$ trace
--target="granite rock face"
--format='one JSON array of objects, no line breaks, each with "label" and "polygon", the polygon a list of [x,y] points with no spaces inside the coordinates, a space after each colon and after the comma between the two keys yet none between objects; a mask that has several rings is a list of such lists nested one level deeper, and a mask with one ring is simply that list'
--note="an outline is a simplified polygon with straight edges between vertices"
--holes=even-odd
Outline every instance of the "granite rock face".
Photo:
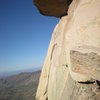
[{"label": "granite rock face", "polygon": [[[77,73],[77,75],[76,75],[77,77],[73,76],[73,79],[77,81],[89,81],[100,80],[100,48],[98,48],[90,46],[83,46],[81,47],[81,46],[73,49],[73,51],[72,49],[70,53],[71,65],[71,71],[75,73]],[[82,76],[84,77],[81,77]]]},{"label": "granite rock face", "polygon": [[100,0],[73,0],[68,10],[68,15],[61,17],[60,21],[59,22],[56,26],[53,33],[51,41],[49,47],[47,55],[42,71],[40,79],[36,97],[36,100],[100,100],[100,9]]},{"label": "granite rock face", "polygon": [[47,16],[51,16],[60,17],[66,15],[67,15],[68,8],[69,4],[73,1],[71,0],[33,0],[34,3],[37,7],[40,13]]}]

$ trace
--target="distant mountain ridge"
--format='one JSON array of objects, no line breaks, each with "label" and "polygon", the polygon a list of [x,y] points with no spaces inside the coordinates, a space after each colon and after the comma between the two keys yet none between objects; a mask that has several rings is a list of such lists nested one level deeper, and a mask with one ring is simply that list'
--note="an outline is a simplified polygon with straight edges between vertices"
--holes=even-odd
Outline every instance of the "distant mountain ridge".
[{"label": "distant mountain ridge", "polygon": [[23,72],[34,72],[42,69],[40,68],[42,67],[35,67],[37,68],[26,69],[14,71],[6,72],[0,72],[0,78],[3,77],[5,77],[15,75],[19,74]]},{"label": "distant mountain ridge", "polygon": [[37,71],[35,72],[23,72],[17,75],[10,76],[8,77],[0,78],[0,100],[35,100],[35,97],[38,84],[41,71]]}]

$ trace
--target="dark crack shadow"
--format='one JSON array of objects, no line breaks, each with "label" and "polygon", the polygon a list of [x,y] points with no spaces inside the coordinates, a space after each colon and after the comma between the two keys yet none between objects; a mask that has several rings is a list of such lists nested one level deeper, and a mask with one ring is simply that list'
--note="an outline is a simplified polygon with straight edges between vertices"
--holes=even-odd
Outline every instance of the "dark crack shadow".
[{"label": "dark crack shadow", "polygon": [[94,84],[96,82],[94,81],[92,82],[88,81],[86,82],[79,82],[77,83],[84,84]]}]

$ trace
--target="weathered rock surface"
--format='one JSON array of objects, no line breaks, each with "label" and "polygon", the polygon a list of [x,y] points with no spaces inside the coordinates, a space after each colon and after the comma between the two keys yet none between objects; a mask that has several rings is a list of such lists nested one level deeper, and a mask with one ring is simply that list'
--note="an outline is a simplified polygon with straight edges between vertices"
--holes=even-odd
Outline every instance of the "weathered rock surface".
[{"label": "weathered rock surface", "polygon": [[71,68],[72,72],[77,73],[77,75],[75,76],[71,76],[75,79],[73,80],[80,81],[89,81],[100,80],[100,48],[98,48],[90,46],[91,47],[87,46],[83,46],[81,47],[82,46],[75,48],[72,50],[71,50],[70,54],[71,64]]},{"label": "weathered rock surface", "polygon": [[41,14],[48,16],[52,16],[59,17],[66,15],[67,15],[68,8],[69,4],[73,1],[71,0],[33,0],[34,2]]},{"label": "weathered rock surface", "polygon": [[62,17],[57,25],[54,30],[50,44],[45,62],[42,71],[38,88],[36,98],[36,100],[87,100],[100,100],[100,49],[100,0],[73,0],[73,1],[70,6],[68,12],[68,16],[66,16]]}]

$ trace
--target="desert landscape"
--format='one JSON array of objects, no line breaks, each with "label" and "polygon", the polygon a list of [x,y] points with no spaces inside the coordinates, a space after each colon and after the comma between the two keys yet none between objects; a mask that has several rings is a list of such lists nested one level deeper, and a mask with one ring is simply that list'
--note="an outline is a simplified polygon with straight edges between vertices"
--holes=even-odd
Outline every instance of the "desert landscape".
[{"label": "desert landscape", "polygon": [[40,72],[42,71],[38,71],[34,72],[24,72],[17,75],[15,75],[7,77],[1,77],[0,80],[0,100],[35,100],[35,97],[37,88],[40,75]]}]

